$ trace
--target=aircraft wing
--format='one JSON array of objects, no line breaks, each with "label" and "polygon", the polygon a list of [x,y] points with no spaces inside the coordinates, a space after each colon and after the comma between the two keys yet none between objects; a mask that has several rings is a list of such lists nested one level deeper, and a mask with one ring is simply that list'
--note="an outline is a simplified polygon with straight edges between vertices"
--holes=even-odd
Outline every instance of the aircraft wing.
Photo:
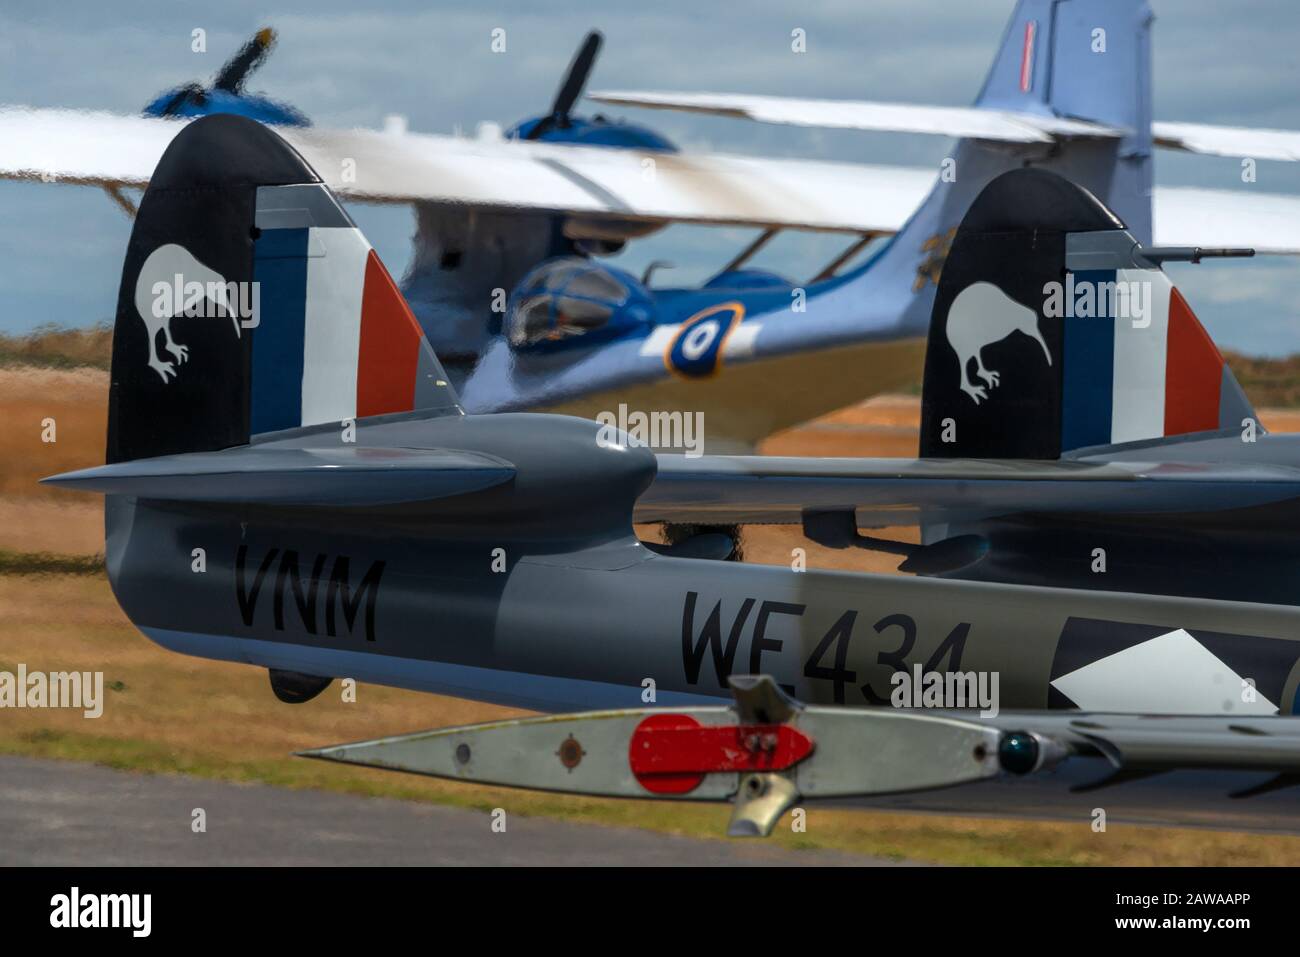
[{"label": "aircraft wing", "polygon": [[[942,107],[914,104],[742,94],[613,90],[588,93],[590,99],[614,105],[710,114],[777,124],[943,135],[1022,143],[1049,142],[1058,137],[1121,137],[1127,131],[1076,119],[1026,112],[967,107]],[[1300,160],[1300,131],[1223,126],[1193,123],[1153,121],[1150,129],[1156,146],[1203,154],[1287,161]]]},{"label": "aircraft wing", "polygon": [[1043,114],[972,107],[948,107],[868,101],[813,99],[760,95],[611,90],[588,93],[588,98],[613,105],[691,112],[750,119],[761,122],[815,127],[930,134],[1021,143],[1051,143],[1057,136],[1118,137],[1126,131],[1090,122]]},{"label": "aircraft wing", "polygon": [[1220,126],[1192,123],[1156,121],[1152,123],[1152,135],[1157,146],[1202,154],[1286,161],[1300,160],[1300,131]]},{"label": "aircraft wing", "polygon": [[1300,252],[1300,195],[1256,194],[1248,190],[1224,190],[1157,186],[1153,198],[1153,242],[1158,245],[1220,246],[1254,248],[1258,254],[1295,254]]},{"label": "aircraft wing", "polygon": [[362,447],[268,448],[249,446],[214,452],[188,453],[140,459],[43,478],[42,483],[68,489],[169,500],[307,507],[367,507],[428,501],[478,491],[508,482],[516,473],[512,463],[478,451]]},{"label": "aircraft wing", "polygon": [[[622,219],[840,231],[892,233],[900,229],[930,190],[935,174],[927,169],[716,154],[672,154],[377,131],[282,128],[279,132],[313,165],[331,188],[351,200],[390,203],[425,202],[550,211]],[[0,178],[133,188],[144,187],[164,149],[186,121],[67,110],[1,108],[0,113]],[[1155,242],[1166,245],[1249,246],[1262,253],[1300,253],[1300,197],[1229,191],[1157,187],[1155,195]],[[989,111],[966,110],[985,121]]]},{"label": "aircraft wing", "polygon": [[326,182],[351,198],[398,202],[410,200],[544,210],[622,219],[857,232],[893,232],[905,221],[931,187],[934,175],[929,170],[805,160],[763,158],[721,154],[674,154],[501,140],[480,140],[420,134],[395,135],[365,131],[304,131],[286,136],[319,171],[338,170],[342,156],[357,157],[356,182]]},{"label": "aircraft wing", "polygon": [[1278,464],[1259,464],[1052,460],[1005,460],[781,457],[773,456],[686,456],[660,454],[657,478],[636,504],[635,521],[711,524],[800,524],[807,512],[853,512],[861,528],[967,521],[1023,512],[1138,513],[1225,511],[1300,497],[1300,469]]},{"label": "aircraft wing", "polygon": [[[334,191],[350,199],[374,202],[425,202],[550,211],[657,222],[684,222],[853,232],[895,232],[931,188],[932,170],[718,154],[676,154],[382,131],[280,128],[276,131],[302,154]],[[186,121],[89,112],[0,108],[0,178],[108,186],[144,187],[164,150]]]}]

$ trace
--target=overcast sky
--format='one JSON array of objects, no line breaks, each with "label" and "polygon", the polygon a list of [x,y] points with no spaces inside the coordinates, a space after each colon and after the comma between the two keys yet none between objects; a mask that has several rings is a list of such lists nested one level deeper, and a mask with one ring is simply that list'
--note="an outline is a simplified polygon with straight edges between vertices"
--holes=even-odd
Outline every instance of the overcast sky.
[{"label": "overcast sky", "polygon": [[[7,0],[0,12],[0,103],[136,112],[160,91],[190,79],[205,81],[258,26],[275,26],[280,44],[249,87],[294,104],[320,126],[379,126],[387,113],[405,114],[413,131],[472,131],[484,119],[506,125],[546,110],[570,57],[586,31],[597,26],[607,37],[591,86],[743,92],[957,104],[974,99],[1013,6],[1012,0],[829,0],[825,2],[702,3],[697,0],[607,0],[597,5],[537,2],[379,2],[365,6],[344,0],[207,4],[70,2]],[[1154,0],[1155,114],[1160,119],[1300,129],[1300,63],[1295,54],[1300,8],[1293,0]],[[25,331],[44,323],[85,325],[111,319],[130,222],[102,193],[91,188],[0,182],[0,332]],[[1300,353],[1299,258],[1170,267],[1192,304],[1221,346],[1254,353]],[[685,148],[935,167],[951,148],[943,138],[804,129],[674,113],[609,110],[652,126]],[[618,262],[635,270],[654,257],[677,262],[674,281],[700,281],[726,261],[752,234],[742,230],[675,227],[635,246]],[[1159,152],[1156,179],[1165,184],[1242,189],[1238,160]],[[352,206],[352,212],[394,274],[405,269],[413,220],[408,210]],[[770,246],[759,263],[798,278],[832,257],[842,239],[789,235]],[[1300,164],[1259,162],[1257,190],[1300,194]],[[791,56],[788,39],[794,26],[807,30],[808,54]],[[489,52],[490,31],[507,29],[507,55]],[[191,30],[207,30],[207,54],[191,53]]]}]

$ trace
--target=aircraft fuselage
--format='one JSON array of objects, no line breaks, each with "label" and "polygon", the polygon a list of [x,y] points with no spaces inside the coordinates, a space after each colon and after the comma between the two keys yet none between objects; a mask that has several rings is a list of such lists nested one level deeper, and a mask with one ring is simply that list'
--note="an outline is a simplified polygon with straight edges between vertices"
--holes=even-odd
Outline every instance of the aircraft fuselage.
[{"label": "aircraft fuselage", "polygon": [[[546,710],[644,704],[648,688],[663,705],[727,695],[725,679],[731,673],[768,673],[804,702],[857,705],[898,703],[894,691],[917,674],[971,674],[988,687],[996,674],[997,707],[1007,709],[1079,706],[1089,710],[1259,714],[1292,711],[1300,676],[1300,610],[1293,607],[793,569],[655,555],[632,534],[631,505],[654,473],[654,457],[642,448],[599,448],[595,423],[552,416],[486,416],[371,425],[359,430],[358,442],[494,448],[510,433],[517,478],[505,486],[416,509],[264,509],[108,498],[107,564],[118,599],[132,620],[155,641],[176,651],[305,674],[350,678]],[[513,433],[527,423],[528,442]]]}]

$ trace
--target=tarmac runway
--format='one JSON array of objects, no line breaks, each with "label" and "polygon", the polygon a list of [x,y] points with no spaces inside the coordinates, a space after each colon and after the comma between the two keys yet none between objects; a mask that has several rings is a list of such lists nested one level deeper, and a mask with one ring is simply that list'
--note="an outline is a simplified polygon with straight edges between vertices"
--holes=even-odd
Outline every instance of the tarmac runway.
[{"label": "tarmac runway", "polygon": [[[494,833],[487,813],[411,802],[214,781],[175,775],[150,775],[66,762],[2,756],[0,766],[0,865],[101,866],[126,865],[633,865],[637,866],[806,865],[836,866],[894,864],[899,862],[820,851],[786,851],[760,841],[698,840],[633,829],[583,825],[537,818],[508,816],[505,833]],[[207,833],[194,833],[191,824],[196,807],[206,812]]]},{"label": "tarmac runway", "polygon": [[964,815],[1090,821],[1095,808],[1105,809],[1107,822],[1209,828],[1224,830],[1300,834],[1300,787],[1285,788],[1247,798],[1232,798],[1231,793],[1271,779],[1271,774],[1232,772],[1178,771],[1077,793],[1071,789],[1107,779],[1109,767],[1100,759],[1072,759],[1053,772],[1022,778],[1005,777],[951,789],[852,801],[851,805],[910,812],[935,812]]},{"label": "tarmac runway", "polygon": [[[894,861],[822,851],[787,851],[759,841],[699,840],[634,829],[595,826],[512,815],[504,833],[495,833],[485,812],[404,801],[120,771],[87,764],[0,756],[0,866],[227,865],[437,865],[838,866],[898,864]],[[899,811],[1088,821],[1095,807],[1105,808],[1109,823],[1141,823],[1300,834],[1300,793],[1291,788],[1240,801],[1227,796],[1227,791],[1259,781],[1260,775],[1179,772],[1092,792],[1072,793],[1070,787],[1105,775],[1102,765],[1077,762],[1055,774],[1027,780],[1005,779],[969,787],[843,803]],[[196,807],[206,812],[206,833],[194,833],[191,824]]]}]

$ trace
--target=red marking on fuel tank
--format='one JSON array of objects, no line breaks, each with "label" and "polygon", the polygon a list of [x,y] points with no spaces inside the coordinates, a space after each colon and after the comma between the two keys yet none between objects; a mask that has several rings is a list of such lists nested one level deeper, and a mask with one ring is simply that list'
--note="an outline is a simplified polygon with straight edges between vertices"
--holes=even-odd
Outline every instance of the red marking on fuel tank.
[{"label": "red marking on fuel tank", "polygon": [[782,771],[805,759],[815,749],[813,740],[791,725],[702,725],[689,715],[665,713],[648,716],[636,727],[629,744],[629,764],[639,782],[649,791],[660,794],[684,794],[694,790],[708,773],[767,771]]}]

